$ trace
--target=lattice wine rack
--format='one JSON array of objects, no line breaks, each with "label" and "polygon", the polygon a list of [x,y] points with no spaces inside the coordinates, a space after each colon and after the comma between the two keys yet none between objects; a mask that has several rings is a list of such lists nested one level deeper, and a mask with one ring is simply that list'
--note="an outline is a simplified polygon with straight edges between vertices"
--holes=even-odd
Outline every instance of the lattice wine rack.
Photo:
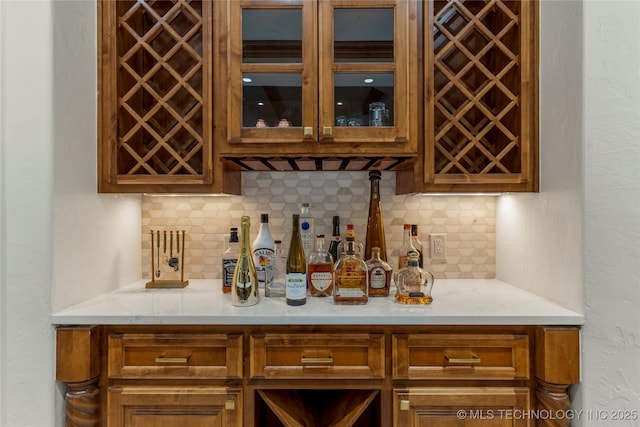
[{"label": "lattice wine rack", "polygon": [[428,92],[427,121],[427,141],[434,141],[427,149],[427,173],[434,181],[454,184],[475,182],[521,183],[529,179],[535,154],[530,146],[535,136],[535,113],[531,107],[534,87],[531,81],[535,59],[535,39],[531,16],[534,10],[529,1],[478,1],[451,0],[429,2],[429,18],[433,36],[426,39],[427,49],[433,53],[427,61],[427,84],[432,86]]},{"label": "lattice wine rack", "polygon": [[[210,55],[206,50],[211,43],[204,42],[210,31],[210,2],[181,0],[169,1],[106,1],[102,6],[103,26],[110,22],[114,29],[103,28],[103,42],[111,53],[103,65],[115,70],[111,88],[107,83],[105,96],[113,99],[112,111],[118,111],[113,124],[115,148],[111,147],[109,170],[112,182],[123,183],[182,184],[202,183],[210,179],[210,131],[208,127],[210,108],[206,95],[209,91]],[[112,42],[104,33],[113,30]]]}]

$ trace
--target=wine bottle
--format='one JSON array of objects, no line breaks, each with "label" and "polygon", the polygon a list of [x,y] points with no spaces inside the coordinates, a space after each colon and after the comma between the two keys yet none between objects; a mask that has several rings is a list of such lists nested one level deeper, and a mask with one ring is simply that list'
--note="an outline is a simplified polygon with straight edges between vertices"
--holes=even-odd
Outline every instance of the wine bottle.
[{"label": "wine bottle", "polygon": [[321,297],[333,295],[334,272],[333,269],[334,265],[332,256],[324,249],[325,237],[323,233],[316,236],[316,246],[315,251],[309,256],[308,271],[308,278],[309,292],[311,296],[319,296]]},{"label": "wine bottle", "polygon": [[307,299],[307,287],[306,262],[300,232],[300,214],[293,214],[292,234],[288,252],[286,267],[286,288],[285,292],[287,304],[296,306],[305,304]]},{"label": "wine bottle", "polygon": [[332,256],[334,263],[337,261],[339,256],[338,247],[341,240],[340,229],[340,216],[333,216],[333,230],[331,239],[328,251],[331,256]]},{"label": "wine bottle", "polygon": [[270,278],[273,276],[271,271],[266,271],[271,269],[271,260],[274,254],[274,240],[270,233],[269,226],[269,215],[264,213],[260,215],[260,225],[259,232],[253,243],[253,257],[256,268],[259,286],[264,288],[266,278]]},{"label": "wine bottle", "polygon": [[222,256],[222,289],[223,293],[231,293],[234,273],[238,258],[239,250],[239,246],[238,231],[237,227],[230,227],[229,245]]},{"label": "wine bottle", "polygon": [[372,247],[380,247],[380,258],[385,261],[387,260],[387,253],[380,197],[380,188],[381,172],[378,170],[373,170],[369,172],[369,178],[371,185],[369,208],[369,212],[367,224],[367,231],[365,243],[364,259],[367,260],[371,258],[372,254]]},{"label": "wine bottle", "polygon": [[235,306],[251,306],[259,303],[259,289],[256,271],[251,252],[250,239],[250,218],[244,215],[241,219],[241,238],[240,249],[238,259],[234,273],[232,284],[232,304]]}]

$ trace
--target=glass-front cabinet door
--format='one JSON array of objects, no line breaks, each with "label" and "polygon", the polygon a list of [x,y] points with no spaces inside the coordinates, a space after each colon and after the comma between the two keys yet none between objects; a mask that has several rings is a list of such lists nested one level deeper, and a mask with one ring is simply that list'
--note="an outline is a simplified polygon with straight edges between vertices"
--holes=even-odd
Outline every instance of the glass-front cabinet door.
[{"label": "glass-front cabinet door", "polygon": [[267,147],[274,154],[353,154],[354,145],[358,146],[358,154],[384,154],[415,153],[417,144],[409,128],[412,101],[417,106],[417,95],[410,93],[410,68],[418,61],[410,53],[410,40],[416,40],[416,2],[403,0],[335,0],[331,1],[303,0],[283,1],[231,0],[226,3],[228,22],[228,48],[227,142],[230,149],[255,151]]}]

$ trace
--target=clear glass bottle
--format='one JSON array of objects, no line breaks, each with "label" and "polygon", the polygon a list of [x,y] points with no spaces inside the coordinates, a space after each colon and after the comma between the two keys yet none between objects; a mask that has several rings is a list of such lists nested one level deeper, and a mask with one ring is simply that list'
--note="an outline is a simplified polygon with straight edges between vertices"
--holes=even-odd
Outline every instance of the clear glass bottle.
[{"label": "clear glass bottle", "polygon": [[372,248],[376,247],[380,248],[380,258],[387,262],[387,253],[380,197],[380,188],[381,172],[378,170],[373,170],[369,172],[369,179],[371,184],[370,195],[369,210],[367,226],[364,255],[365,260],[370,259],[372,255]]},{"label": "clear glass bottle", "polygon": [[228,242],[228,248],[223,252],[222,259],[222,289],[223,293],[230,293],[232,290],[233,277],[238,258],[239,250],[238,227],[230,227],[230,234]]},{"label": "clear glass bottle", "polygon": [[300,216],[299,221],[300,234],[304,252],[305,260],[308,261],[308,258],[314,249],[314,238],[315,234],[314,227],[314,220],[310,213],[309,203],[303,203]]},{"label": "clear glass bottle", "polygon": [[346,240],[344,247],[345,251],[341,258],[335,264],[334,303],[344,305],[349,304],[354,305],[361,304],[366,304],[368,300],[368,272],[366,263],[356,254],[356,243],[352,225],[347,227]]},{"label": "clear glass bottle", "polygon": [[286,277],[286,258],[282,252],[282,244],[281,240],[274,240],[274,254],[271,260],[271,268],[272,276],[265,286],[265,296],[270,297],[285,297]]},{"label": "clear glass bottle", "polygon": [[300,214],[293,214],[293,220],[291,241],[289,247],[286,265],[286,282],[285,295],[287,304],[296,306],[306,304],[307,296],[307,285],[306,264],[300,231]]},{"label": "clear glass bottle", "polygon": [[417,249],[413,246],[411,238],[411,224],[404,224],[403,237],[403,243],[399,250],[398,259],[398,268],[400,269],[404,268],[408,266],[408,258],[411,253],[415,253],[417,256],[418,252]]},{"label": "clear glass bottle", "polygon": [[265,287],[265,281],[267,277],[272,277],[272,271],[267,272],[266,270],[270,268],[270,261],[274,254],[274,240],[269,229],[269,218],[268,214],[264,213],[260,215],[260,226],[258,234],[254,240],[252,245],[253,251],[253,258],[257,273],[259,286],[263,288]]},{"label": "clear glass bottle", "polygon": [[389,296],[390,286],[393,270],[391,266],[386,261],[381,258],[380,248],[376,247],[372,247],[372,258],[366,261],[368,272],[369,284],[368,293],[370,297],[381,296]]},{"label": "clear glass bottle", "polygon": [[259,290],[257,276],[255,267],[251,253],[250,236],[250,218],[244,215],[241,219],[241,239],[238,259],[234,273],[232,284],[232,304],[235,306],[251,306],[259,303]]},{"label": "clear glass bottle", "polygon": [[419,267],[424,269],[424,259],[423,244],[419,238],[418,225],[416,224],[411,224],[411,235],[412,243],[418,252],[419,258]]},{"label": "clear glass bottle", "polygon": [[340,216],[333,216],[332,222],[333,228],[332,235],[328,251],[331,255],[335,263],[338,259],[339,255],[338,248],[341,241],[340,228]]},{"label": "clear glass bottle", "polygon": [[418,256],[415,252],[409,255],[408,266],[401,269],[395,274],[394,279],[397,290],[395,296],[395,300],[402,304],[430,304],[432,301],[431,293],[434,281],[433,275],[429,272],[423,269],[418,266]]},{"label": "clear glass bottle", "polygon": [[324,233],[316,235],[316,244],[315,251],[310,255],[308,265],[308,282],[309,292],[311,296],[325,297],[333,295],[334,273],[334,264],[332,256],[324,249],[325,239]]}]

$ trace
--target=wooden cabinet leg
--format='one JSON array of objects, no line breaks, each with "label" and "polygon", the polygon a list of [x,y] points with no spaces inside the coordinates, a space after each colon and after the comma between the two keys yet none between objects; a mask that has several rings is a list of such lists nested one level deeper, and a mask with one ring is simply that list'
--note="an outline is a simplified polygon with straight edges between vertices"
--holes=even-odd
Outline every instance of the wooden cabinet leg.
[{"label": "wooden cabinet leg", "polygon": [[569,385],[550,384],[537,378],[538,387],[536,391],[536,407],[537,413],[542,415],[537,418],[537,427],[568,427],[571,423],[571,418],[567,415],[571,409],[571,401],[568,392]]},{"label": "wooden cabinet leg", "polygon": [[96,427],[100,425],[100,393],[98,385],[99,376],[88,381],[77,383],[65,383],[68,387],[65,397],[66,405],[66,427]]}]

